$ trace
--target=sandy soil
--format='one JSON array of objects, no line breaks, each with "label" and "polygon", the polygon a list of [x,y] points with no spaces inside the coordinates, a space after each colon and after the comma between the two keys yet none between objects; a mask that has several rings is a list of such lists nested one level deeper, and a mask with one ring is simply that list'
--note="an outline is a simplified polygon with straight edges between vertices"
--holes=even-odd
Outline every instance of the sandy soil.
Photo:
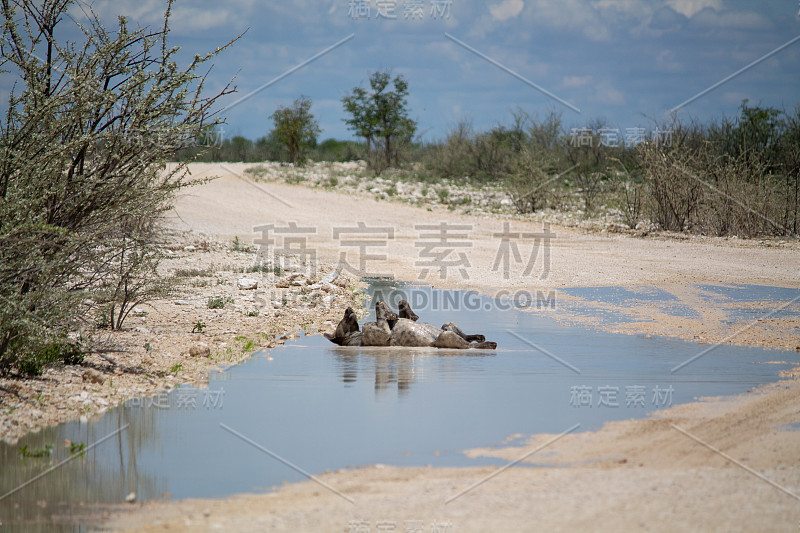
[{"label": "sandy soil", "polygon": [[[532,436],[525,447],[470,451],[517,461],[552,465],[540,468],[468,468],[456,469],[400,468],[380,465],[325,474],[308,482],[286,486],[268,494],[237,496],[222,500],[192,500],[138,504],[114,510],[103,527],[144,531],[369,531],[670,530],[719,531],[742,530],[797,531],[800,526],[800,430],[788,431],[784,425],[800,422],[800,383],[796,377],[733,399],[718,399],[674,407],[645,420],[616,422],[597,432]],[[708,343],[728,342],[794,350],[800,343],[800,319],[776,315],[762,321],[731,324],[716,303],[707,300],[695,283],[741,283],[800,288],[800,247],[796,241],[763,242],[668,235],[641,238],[614,234],[593,234],[552,226],[549,264],[544,262],[542,248],[534,262],[528,262],[535,240],[507,234],[506,244],[517,243],[520,260],[511,253],[507,273],[496,267],[505,222],[512,233],[542,233],[541,223],[500,216],[474,216],[275,183],[256,183],[244,177],[242,164],[194,165],[195,176],[220,174],[221,178],[193,190],[176,204],[174,228],[230,243],[235,237],[251,245],[258,236],[256,226],[274,224],[277,230],[295,222],[302,231],[301,250],[333,262],[344,252],[347,263],[357,266],[362,259],[368,273],[391,273],[399,280],[428,282],[439,288],[472,289],[491,295],[556,290],[566,287],[591,286],[653,287],[668,291],[700,312],[700,318],[675,318],[643,302],[624,312],[638,321],[594,324],[614,331],[676,336]],[[424,273],[432,242],[454,250],[445,258],[454,262],[442,278],[437,270]],[[556,318],[579,321],[569,311],[577,301],[557,292]],[[274,231],[267,246],[281,247],[284,235]],[[446,237],[429,227],[445,223],[452,233]],[[361,222],[376,233],[353,233]],[[366,249],[351,245],[354,240],[367,241]]]}]

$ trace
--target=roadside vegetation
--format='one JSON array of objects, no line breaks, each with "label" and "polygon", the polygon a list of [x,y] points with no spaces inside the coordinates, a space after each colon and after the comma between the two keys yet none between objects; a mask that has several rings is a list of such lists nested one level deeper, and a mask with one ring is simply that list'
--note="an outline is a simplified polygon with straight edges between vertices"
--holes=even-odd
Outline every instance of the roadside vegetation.
[{"label": "roadside vegetation", "polygon": [[[308,149],[308,160],[319,162],[366,161],[366,176],[423,184],[423,196],[438,195],[440,201],[451,205],[466,198],[448,198],[447,182],[478,190],[503,190],[519,214],[528,215],[546,210],[568,210],[588,219],[614,213],[631,229],[642,228],[720,236],[797,236],[800,229],[800,106],[792,112],[742,103],[736,116],[707,124],[672,122],[633,130],[614,128],[597,119],[583,127],[567,127],[555,111],[540,118],[519,109],[513,112],[509,123],[479,132],[466,120],[455,125],[442,139],[431,142],[411,142],[416,125],[408,119],[405,99],[409,87],[402,83],[382,105],[393,101],[400,109],[394,111],[396,138],[384,139],[370,123],[369,103],[388,87],[389,74],[377,72],[370,78],[372,92],[357,87],[342,101],[352,129],[364,142],[327,140]],[[275,131],[255,142],[239,137],[223,140],[219,146],[192,160],[261,162],[289,160],[275,147]],[[287,182],[302,183],[304,174],[287,167]],[[336,187],[344,177],[331,172],[324,186]],[[394,197],[397,187],[383,189],[382,197]],[[250,173],[257,178],[265,172],[255,165]]]},{"label": "roadside vegetation", "polygon": [[[2,0],[1,69],[17,76],[0,129],[0,374],[40,374],[46,366],[58,362],[78,364],[86,352],[101,352],[103,347],[93,345],[92,334],[99,328],[120,329],[135,305],[164,295],[169,288],[155,273],[163,253],[160,217],[171,208],[175,192],[190,184],[183,165],[165,173],[165,162],[215,125],[213,107],[218,98],[232,91],[229,87],[209,96],[202,91],[208,64],[225,46],[207,55],[198,55],[184,68],[176,62],[177,49],[167,43],[172,2],[167,2],[163,27],[131,29],[123,16],[115,29],[105,28],[87,4],[80,7],[86,19],[72,18],[72,0],[16,1]],[[56,35],[79,34],[76,40],[58,42]]]}]

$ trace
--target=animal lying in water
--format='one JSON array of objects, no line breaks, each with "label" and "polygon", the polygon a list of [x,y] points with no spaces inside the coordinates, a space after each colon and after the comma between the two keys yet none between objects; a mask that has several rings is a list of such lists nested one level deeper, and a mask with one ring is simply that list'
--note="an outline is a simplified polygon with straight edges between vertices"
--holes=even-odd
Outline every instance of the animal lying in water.
[{"label": "animal lying in water", "polygon": [[382,300],[375,303],[376,322],[366,322],[360,332],[355,312],[349,307],[333,334],[325,333],[327,339],[340,346],[396,346],[419,347],[496,349],[497,343],[486,341],[484,335],[467,335],[451,321],[439,328],[427,323],[417,322],[419,317],[412,311],[407,301],[403,300],[399,303],[399,313],[394,313]]}]

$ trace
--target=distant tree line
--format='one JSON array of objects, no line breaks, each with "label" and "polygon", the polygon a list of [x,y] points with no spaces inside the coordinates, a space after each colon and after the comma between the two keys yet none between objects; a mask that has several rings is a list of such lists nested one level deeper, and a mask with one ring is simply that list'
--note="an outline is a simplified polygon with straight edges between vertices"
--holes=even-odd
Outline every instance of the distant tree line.
[{"label": "distant tree line", "polygon": [[241,136],[223,140],[220,129],[207,131],[191,146],[186,147],[176,153],[176,159],[184,161],[278,161],[301,165],[310,159],[317,161],[341,161],[364,160],[377,173],[387,168],[399,166],[404,162],[416,128],[416,122],[409,118],[407,109],[408,83],[402,76],[391,77],[390,73],[377,71],[369,76],[369,90],[356,86],[350,94],[342,99],[344,109],[350,116],[343,121],[364,142],[342,141],[330,138],[318,144],[317,139],[320,132],[318,122],[311,111],[312,101],[304,96],[298,97],[290,107],[279,107],[270,117],[275,125],[268,135],[253,141]]},{"label": "distant tree line", "polygon": [[514,112],[512,123],[477,133],[467,121],[456,126],[443,140],[428,144],[419,153],[419,161],[432,176],[469,180],[475,183],[500,183],[507,189],[519,213],[530,213],[546,207],[561,207],[566,197],[580,196],[585,214],[594,214],[599,206],[620,210],[631,229],[646,221],[664,230],[725,236],[796,235],[800,232],[800,106],[793,113],[769,107],[751,106],[745,99],[735,118],[724,118],[706,125],[676,121],[659,125],[632,144],[621,137],[625,134],[598,120],[584,128],[563,128],[560,115],[552,112],[541,121],[521,111]]},{"label": "distant tree line", "polygon": [[796,235],[800,229],[800,108],[792,112],[742,103],[737,116],[706,124],[674,122],[656,125],[651,132],[641,131],[633,143],[625,133],[598,119],[581,128],[565,128],[559,113],[551,112],[540,119],[521,110],[513,111],[511,123],[477,132],[468,120],[455,125],[443,139],[423,144],[413,140],[417,125],[409,116],[407,100],[410,86],[402,76],[393,77],[387,72],[371,73],[368,88],[356,87],[342,101],[347,117],[343,120],[362,142],[328,139],[317,145],[318,125],[310,111],[312,101],[302,96],[289,108],[280,108],[271,116],[276,126],[268,135],[253,142],[240,136],[223,140],[219,146],[198,155],[199,149],[182,152],[179,157],[208,161],[284,161],[302,165],[306,160],[323,161],[365,160],[375,175],[389,168],[415,168],[414,176],[426,179],[450,179],[499,184],[505,187],[519,213],[529,213],[548,207],[560,208],[567,198],[580,197],[584,214],[593,215],[600,206],[621,211],[631,229],[647,220],[660,229],[720,235]]}]

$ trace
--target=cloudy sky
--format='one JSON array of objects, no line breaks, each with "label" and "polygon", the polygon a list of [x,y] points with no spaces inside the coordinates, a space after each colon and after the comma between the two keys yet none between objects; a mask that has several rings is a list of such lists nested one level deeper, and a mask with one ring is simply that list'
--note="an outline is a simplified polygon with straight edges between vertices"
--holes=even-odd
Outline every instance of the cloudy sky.
[{"label": "cloudy sky", "polygon": [[[210,88],[218,88],[234,76],[238,92],[223,103],[228,106],[251,92],[258,91],[225,111],[227,137],[238,134],[253,138],[265,135],[273,125],[268,117],[278,105],[288,105],[301,94],[311,96],[323,137],[350,138],[340,100],[358,84],[366,86],[369,72],[387,69],[409,80],[411,116],[417,120],[423,141],[441,138],[458,120],[469,119],[479,129],[509,122],[512,110],[519,107],[540,117],[550,110],[561,111],[565,126],[583,126],[599,118],[616,127],[649,127],[668,116],[664,113],[690,99],[679,111],[680,117],[703,120],[734,115],[742,100],[789,110],[800,104],[800,38],[800,7],[797,0],[501,0],[486,3],[469,0],[303,0],[288,2],[245,0],[178,0],[174,12],[172,40],[188,55],[210,50],[245,32],[243,38],[216,60]],[[159,24],[164,8],[163,0],[94,0],[94,9],[109,23],[122,12],[139,25]],[[700,97],[695,96],[770,53],[767,57]],[[286,72],[338,43],[337,47],[278,80]]]}]

